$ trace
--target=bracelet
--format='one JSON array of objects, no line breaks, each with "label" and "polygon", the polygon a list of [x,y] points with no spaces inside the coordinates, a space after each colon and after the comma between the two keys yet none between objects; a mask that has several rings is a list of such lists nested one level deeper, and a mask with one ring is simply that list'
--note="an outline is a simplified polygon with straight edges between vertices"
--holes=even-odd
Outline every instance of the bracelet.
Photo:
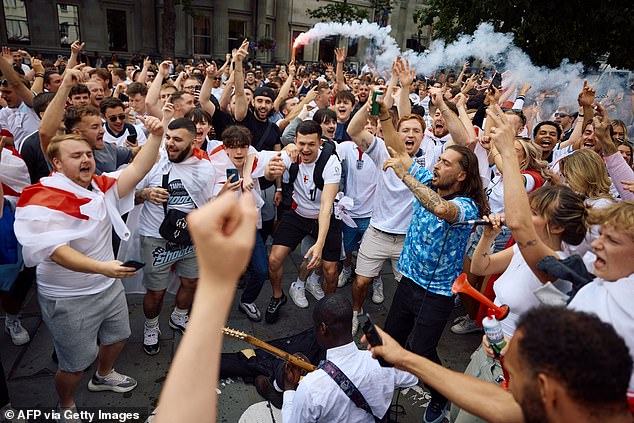
[{"label": "bracelet", "polygon": [[387,118],[383,119],[378,119],[383,122],[384,121],[390,120],[392,118],[388,116]]},{"label": "bracelet", "polygon": [[281,192],[284,190],[280,187],[278,187],[277,189],[276,187],[276,192]]},{"label": "bracelet", "polygon": [[578,117],[584,117],[584,115],[582,114],[578,114]]},{"label": "bracelet", "polygon": [[44,76],[44,74],[42,73],[35,73],[35,78],[43,78]]}]

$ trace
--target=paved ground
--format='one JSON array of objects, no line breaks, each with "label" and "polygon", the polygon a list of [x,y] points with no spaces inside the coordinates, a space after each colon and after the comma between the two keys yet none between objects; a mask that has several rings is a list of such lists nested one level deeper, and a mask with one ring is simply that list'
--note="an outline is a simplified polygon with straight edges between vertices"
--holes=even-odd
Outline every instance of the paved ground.
[{"label": "paved ground", "polygon": [[[126,394],[104,393],[90,393],[85,386],[95,370],[95,364],[85,374],[76,397],[79,410],[146,413],[154,408],[180,336],[169,328],[167,322],[174,300],[173,296],[169,296],[161,316],[161,352],[151,358],[142,351],[142,335],[143,319],[141,295],[128,295],[132,335],[116,366],[118,371],[135,377],[139,383],[138,389]],[[23,324],[31,334],[32,340],[27,346],[15,347],[4,332],[0,332],[0,354],[8,379],[9,390],[15,407],[47,409],[55,407],[57,401],[53,383],[53,375],[57,367],[51,358],[52,347],[50,335],[42,321],[36,299],[32,291],[23,310]],[[280,321],[274,325],[250,322],[243,313],[238,312],[235,300],[227,326],[247,332],[263,340],[279,338],[300,332],[311,326],[311,315],[315,302],[309,295],[310,308],[300,310],[290,301],[283,307]],[[218,422],[238,422],[247,408],[263,400],[252,385],[245,384],[240,380],[222,380],[220,385]],[[458,336],[451,333],[447,327],[439,347],[440,355],[445,365],[458,370],[465,369],[470,354],[476,347],[480,339],[478,334]],[[419,386],[402,392],[399,399],[403,411],[397,420],[404,423],[420,421],[420,417],[428,401],[425,393]],[[386,301],[380,305],[374,305],[368,300],[364,308],[380,326],[384,322],[395,287],[395,283],[386,264],[384,271]],[[297,275],[298,256],[294,255],[286,262],[284,290]],[[222,351],[231,352],[251,347],[243,342],[235,339],[226,339]],[[265,310],[271,291],[267,283],[257,302],[261,310]],[[273,421],[268,410],[261,418],[243,421]],[[348,284],[340,291],[351,296],[351,288]],[[30,421],[50,421],[41,417]],[[459,315],[462,310],[456,309],[453,314]],[[120,421],[115,419],[102,419],[109,422]],[[209,388],[213,390],[213,381],[209,381]]]}]

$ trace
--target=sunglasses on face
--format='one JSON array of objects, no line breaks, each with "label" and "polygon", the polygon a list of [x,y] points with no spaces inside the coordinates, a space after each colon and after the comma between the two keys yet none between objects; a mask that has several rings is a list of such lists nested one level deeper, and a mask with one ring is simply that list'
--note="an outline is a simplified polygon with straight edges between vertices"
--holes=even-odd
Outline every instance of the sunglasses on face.
[{"label": "sunglasses on face", "polygon": [[554,116],[557,117],[563,118],[568,117],[572,116],[571,115],[564,113],[555,113]]},{"label": "sunglasses on face", "polygon": [[113,123],[117,121],[118,120],[125,121],[126,117],[126,115],[124,114],[119,114],[117,115],[113,115],[108,117],[108,120]]},{"label": "sunglasses on face", "polygon": [[220,77],[215,77],[212,79],[217,80],[222,80],[222,78]]},{"label": "sunglasses on face", "polygon": [[8,87],[8,85],[9,85],[7,80],[4,79],[0,81],[0,86],[4,87]]}]

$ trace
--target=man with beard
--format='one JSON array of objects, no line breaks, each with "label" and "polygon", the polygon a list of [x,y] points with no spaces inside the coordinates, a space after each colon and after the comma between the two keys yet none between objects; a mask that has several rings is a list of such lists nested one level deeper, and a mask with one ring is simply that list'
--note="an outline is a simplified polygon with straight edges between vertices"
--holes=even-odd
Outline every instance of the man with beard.
[{"label": "man with beard", "polygon": [[104,143],[103,138],[105,132],[101,119],[99,110],[91,106],[64,109],[65,104],[72,87],[81,80],[81,72],[77,70],[67,69],[65,76],[55,96],[44,113],[40,127],[40,145],[45,152],[51,139],[60,132],[60,124],[63,120],[65,132],[79,134],[86,140],[93,150],[96,164],[96,173],[113,172],[123,165],[129,163],[136,151],[128,147],[123,147],[110,143]]},{"label": "man with beard", "polygon": [[506,353],[504,364],[510,378],[508,392],[493,383],[486,382],[465,374],[453,371],[404,349],[394,339],[378,328],[384,346],[372,348],[374,357],[380,356],[400,369],[411,372],[427,385],[439,391],[453,403],[472,414],[490,423],[599,423],[631,423],[633,419],[626,402],[626,394],[633,363],[627,346],[611,326],[593,315],[560,307],[538,307],[530,310],[522,316]]},{"label": "man with beard", "polygon": [[[58,411],[75,410],[74,395],[86,369],[98,358],[98,366],[88,385],[89,391],[129,392],[137,386],[136,380],[115,371],[113,365],[130,335],[129,316],[123,285],[119,279],[134,275],[136,270],[114,259],[111,236],[113,229],[122,238],[127,239],[131,235],[120,216],[133,208],[134,188],[151,168],[159,149],[163,128],[159,119],[152,118],[145,121],[151,134],[146,147],[131,164],[118,174],[96,176],[93,148],[81,135],[73,134],[59,136],[47,142],[47,158],[56,171],[24,190],[16,210],[15,233],[23,247],[25,266],[37,266],[37,278],[39,302],[43,320],[51,334],[59,362],[54,384],[59,398]],[[82,421],[70,418],[66,412],[59,422]]]},{"label": "man with beard", "polygon": [[[281,151],[281,132],[278,126],[268,119],[273,111],[276,94],[270,87],[260,87],[255,90],[251,104],[251,108],[247,109],[248,101],[243,87],[242,68],[242,63],[248,51],[247,46],[243,45],[235,56],[236,63],[234,79],[235,83],[235,99],[234,114],[236,121],[249,129],[253,137],[252,146],[258,151]],[[262,216],[262,237],[265,241],[272,232],[275,218],[275,209],[282,201],[282,182],[280,178],[273,182],[260,177],[260,185],[262,197],[265,203],[261,210]]]},{"label": "man with beard", "polygon": [[147,291],[143,303],[145,319],[143,349],[149,356],[159,353],[159,319],[164,297],[170,278],[170,270],[174,267],[181,283],[176,295],[175,307],[169,319],[169,325],[172,329],[184,332],[188,323],[188,312],[192,302],[198,277],[198,269],[194,248],[191,242],[178,243],[167,240],[162,237],[159,230],[164,220],[173,209],[187,214],[194,209],[202,207],[212,196],[216,175],[213,167],[202,151],[194,146],[196,127],[190,119],[178,118],[169,123],[165,137],[165,152],[137,187],[136,200],[144,203],[140,218],[139,232],[140,236],[142,261],[146,263],[144,271],[143,283]]},{"label": "man with beard", "polygon": [[[442,152],[432,171],[414,162],[406,147],[398,143],[399,137],[394,128],[386,108],[383,104],[379,117],[383,125],[383,133],[389,146],[394,145],[390,151],[392,158],[385,161],[383,169],[392,168],[397,178],[411,190],[417,201],[413,203],[413,212],[398,262],[398,270],[403,276],[399,283],[386,319],[385,330],[404,346],[411,339],[409,346],[411,350],[441,364],[437,352],[437,346],[454,304],[451,286],[462,270],[462,263],[467,241],[472,229],[471,225],[452,226],[456,222],[476,219],[489,213],[487,198],[482,187],[477,158],[469,148],[457,145],[450,145]],[[431,388],[432,397],[423,417],[423,423],[440,423],[443,419],[447,399]]]}]

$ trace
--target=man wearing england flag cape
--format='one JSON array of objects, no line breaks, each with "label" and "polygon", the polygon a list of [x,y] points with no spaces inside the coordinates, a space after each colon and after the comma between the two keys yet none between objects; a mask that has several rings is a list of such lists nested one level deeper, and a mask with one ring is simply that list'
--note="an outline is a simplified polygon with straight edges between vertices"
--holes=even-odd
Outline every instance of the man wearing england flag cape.
[{"label": "man wearing england flag cape", "polygon": [[43,318],[52,336],[59,363],[55,381],[60,410],[75,409],[74,396],[84,370],[98,357],[97,370],[88,384],[89,391],[129,392],[138,384],[133,378],[116,372],[113,367],[130,334],[128,310],[121,279],[133,275],[135,270],[114,259],[112,247],[112,228],[122,240],[129,238],[129,231],[120,216],[133,208],[135,187],[155,164],[164,129],[159,118],[147,117],[144,122],[151,135],[132,163],[121,171],[96,176],[93,149],[81,135],[72,134],[53,137],[46,152],[54,170],[51,176],[42,178],[39,183],[24,189],[16,209],[15,233],[23,248],[24,261],[27,266],[37,266],[38,297]]}]

